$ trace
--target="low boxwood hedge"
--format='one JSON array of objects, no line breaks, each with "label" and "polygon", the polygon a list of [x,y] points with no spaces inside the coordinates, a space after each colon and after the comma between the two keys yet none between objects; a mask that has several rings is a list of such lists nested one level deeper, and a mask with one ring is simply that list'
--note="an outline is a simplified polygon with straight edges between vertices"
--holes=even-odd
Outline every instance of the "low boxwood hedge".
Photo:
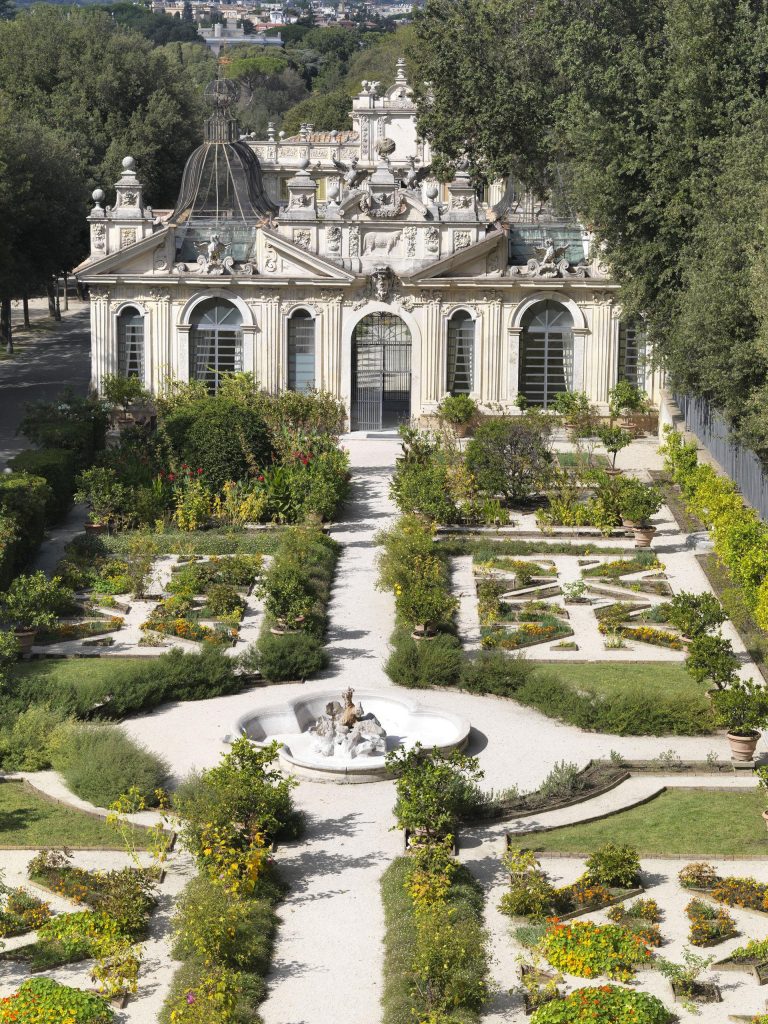
[{"label": "low boxwood hedge", "polygon": [[27,449],[9,460],[9,465],[15,472],[25,472],[42,478],[46,481],[51,492],[46,503],[46,519],[48,523],[54,523],[64,517],[71,506],[74,492],[77,467],[76,453],[66,449]]}]

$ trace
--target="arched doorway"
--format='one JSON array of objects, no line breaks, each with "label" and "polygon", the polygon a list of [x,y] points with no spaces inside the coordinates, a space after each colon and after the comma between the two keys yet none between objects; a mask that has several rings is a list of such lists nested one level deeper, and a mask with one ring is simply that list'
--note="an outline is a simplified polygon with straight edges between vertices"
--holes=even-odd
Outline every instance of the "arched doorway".
[{"label": "arched doorway", "polygon": [[355,430],[376,430],[395,427],[409,419],[411,404],[411,334],[403,320],[389,312],[374,312],[366,316],[355,326],[352,342],[352,383],[351,428]]},{"label": "arched doorway", "polygon": [[203,301],[194,308],[191,318],[190,357],[190,379],[204,381],[211,393],[217,393],[223,375],[242,371],[242,354],[243,346],[242,315],[237,306],[227,300],[215,297]]},{"label": "arched doorway", "polygon": [[573,388],[573,319],[568,309],[560,303],[552,300],[544,300],[532,306],[526,313],[522,323],[523,328],[520,354],[518,391],[533,405],[545,408],[551,405],[556,394]]}]

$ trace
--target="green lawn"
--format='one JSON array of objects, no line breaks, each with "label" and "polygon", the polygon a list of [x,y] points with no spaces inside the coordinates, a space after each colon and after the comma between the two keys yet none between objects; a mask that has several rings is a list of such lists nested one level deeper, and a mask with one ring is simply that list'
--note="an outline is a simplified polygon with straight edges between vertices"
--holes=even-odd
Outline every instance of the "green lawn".
[{"label": "green lawn", "polygon": [[590,460],[585,454],[577,452],[557,452],[556,457],[559,464],[562,468],[574,468],[578,467],[591,468],[605,468],[610,465],[610,461],[608,457],[602,454],[592,455]]},{"label": "green lawn", "polygon": [[78,692],[85,691],[114,677],[117,671],[121,672],[141,669],[143,659],[116,656],[107,658],[73,658],[61,659],[53,658],[21,662],[13,666],[13,675],[18,678],[34,678],[43,680],[48,684],[65,688],[73,687]]},{"label": "green lawn", "polygon": [[[0,848],[13,847],[41,848],[66,846],[86,848],[107,848],[122,849],[123,845],[119,834],[107,826],[103,820],[55,803],[41,796],[21,782],[7,781],[0,783]],[[146,848],[146,833],[136,829],[136,845],[140,848]]]},{"label": "green lawn", "polygon": [[552,663],[545,663],[563,680],[575,689],[588,688],[604,694],[608,697],[619,695],[641,693],[649,697],[656,696],[668,700],[672,692],[688,699],[705,702],[704,688],[695,682],[681,663],[649,662],[625,663],[591,662],[577,662],[564,664],[560,661],[555,669]]},{"label": "green lawn", "polygon": [[636,847],[642,856],[686,855],[691,857],[742,856],[768,856],[768,834],[760,814],[765,806],[765,796],[758,790],[740,791],[672,789],[665,792],[648,803],[601,820],[569,827],[522,839],[521,846],[546,852],[588,854],[606,843],[627,844]]}]

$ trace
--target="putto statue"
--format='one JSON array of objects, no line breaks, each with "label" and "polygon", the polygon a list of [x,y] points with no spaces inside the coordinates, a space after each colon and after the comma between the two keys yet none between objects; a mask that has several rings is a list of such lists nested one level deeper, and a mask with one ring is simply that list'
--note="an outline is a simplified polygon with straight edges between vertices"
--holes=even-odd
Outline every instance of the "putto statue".
[{"label": "putto statue", "polygon": [[331,701],[326,706],[324,714],[319,717],[309,731],[315,738],[312,749],[326,757],[338,755],[354,758],[361,755],[382,756],[386,753],[386,733],[375,715],[365,713],[361,704],[355,705],[353,700],[354,690],[350,687],[342,693],[343,704],[337,701]]},{"label": "putto statue", "polygon": [[223,275],[226,271],[230,271],[234,265],[233,257],[227,255],[228,245],[221,241],[219,234],[212,234],[208,242],[196,242],[195,246],[200,254],[197,259],[197,264],[204,273],[212,275]]},{"label": "putto statue", "polygon": [[565,256],[568,250],[568,245],[556,247],[552,238],[546,238],[544,247],[533,247],[536,257],[529,260],[527,265],[528,273],[532,276],[547,278],[552,278],[568,274],[571,264]]}]

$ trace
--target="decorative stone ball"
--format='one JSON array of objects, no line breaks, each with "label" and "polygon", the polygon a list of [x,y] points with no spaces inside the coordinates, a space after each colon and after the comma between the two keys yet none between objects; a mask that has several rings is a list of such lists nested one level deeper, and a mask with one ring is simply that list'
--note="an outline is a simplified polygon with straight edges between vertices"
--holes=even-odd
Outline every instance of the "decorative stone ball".
[{"label": "decorative stone ball", "polygon": [[426,194],[431,201],[438,197],[439,191],[438,186],[432,185],[427,188]]},{"label": "decorative stone ball", "polygon": [[300,161],[299,166],[300,170],[305,170],[310,166],[310,161],[308,158],[304,158]]},{"label": "decorative stone ball", "polygon": [[104,200],[105,196],[105,192],[100,188],[96,188],[92,193],[92,198],[96,204],[100,204]]},{"label": "decorative stone ball", "polygon": [[327,196],[330,201],[334,202],[338,200],[340,193],[338,185],[334,185],[328,189]]},{"label": "decorative stone ball", "polygon": [[122,166],[125,171],[132,171],[135,167],[135,162],[134,158],[130,156],[126,156],[122,161]]},{"label": "decorative stone ball", "polygon": [[385,136],[380,139],[376,144],[376,150],[379,155],[383,157],[388,156],[396,150],[396,143],[392,139]]}]

